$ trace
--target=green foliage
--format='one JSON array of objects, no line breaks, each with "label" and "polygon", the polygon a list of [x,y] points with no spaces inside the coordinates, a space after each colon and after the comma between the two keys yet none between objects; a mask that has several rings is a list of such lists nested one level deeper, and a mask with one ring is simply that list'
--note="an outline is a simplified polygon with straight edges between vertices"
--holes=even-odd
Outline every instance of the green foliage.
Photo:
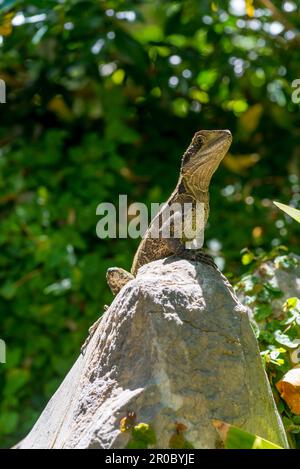
[{"label": "green foliage", "polygon": [[[253,310],[252,325],[260,346],[263,364],[267,372],[279,411],[283,417],[283,421],[288,432],[292,446],[300,447],[300,440],[296,436],[300,431],[300,421],[299,416],[294,415],[290,410],[285,402],[281,400],[275,385],[289,370],[295,366],[295,358],[291,355],[294,353],[299,357],[298,348],[300,351],[300,298],[292,297],[281,303],[281,307],[278,312],[278,304],[281,300],[282,292],[270,282],[263,282],[262,278],[258,274],[260,261],[255,265],[256,269],[253,273],[249,273],[242,277],[236,286],[237,291],[243,291],[245,295],[245,303]],[[299,267],[299,260],[294,256],[290,255],[278,256],[272,259],[272,253],[270,256],[276,266],[286,270],[290,270]],[[263,259],[268,261],[268,256],[264,254]],[[267,272],[262,272],[263,277],[267,275]]]},{"label": "green foliage", "polygon": [[[289,35],[285,23],[282,31],[275,35],[270,28],[276,19],[263,8],[253,24],[251,5],[241,16],[228,3],[192,0],[174,1],[99,0],[31,1],[9,1],[0,3],[1,79],[6,80],[7,96],[1,119],[0,140],[0,334],[7,344],[8,363],[0,366],[0,446],[9,446],[24,436],[76,358],[89,326],[102,312],[104,304],[110,302],[111,296],[105,284],[105,270],[114,264],[129,268],[138,240],[98,240],[95,233],[97,204],[104,201],[117,203],[119,194],[128,194],[129,201],[162,202],[168,197],[177,179],[180,155],[198,128],[230,128],[234,136],[233,150],[215,176],[212,188],[212,210],[207,235],[207,245],[220,264],[226,260],[225,270],[241,274],[239,252],[246,245],[257,258],[263,249],[289,242],[290,249],[299,253],[299,226],[290,224],[270,202],[275,198],[296,205],[299,200],[299,105],[291,101],[292,81],[299,76],[299,38]],[[265,306],[276,293],[265,287],[261,292],[261,304]],[[282,12],[295,27],[299,29],[299,19],[296,12]],[[244,257],[245,269],[252,259]],[[282,2],[273,0],[280,10]],[[258,314],[269,315],[265,308]]]},{"label": "green foliage", "polygon": [[283,449],[283,448],[271,442],[256,435],[251,434],[238,428],[234,426],[230,426],[227,435],[225,446],[226,449]]},{"label": "green foliage", "polygon": [[288,206],[284,204],[278,202],[274,202],[274,204],[288,215],[300,223],[300,210],[295,209],[294,207]]},{"label": "green foliage", "polygon": [[147,449],[149,445],[154,445],[156,442],[156,436],[154,431],[150,425],[145,423],[139,423],[133,427],[131,431],[132,437],[125,448],[130,449]]}]

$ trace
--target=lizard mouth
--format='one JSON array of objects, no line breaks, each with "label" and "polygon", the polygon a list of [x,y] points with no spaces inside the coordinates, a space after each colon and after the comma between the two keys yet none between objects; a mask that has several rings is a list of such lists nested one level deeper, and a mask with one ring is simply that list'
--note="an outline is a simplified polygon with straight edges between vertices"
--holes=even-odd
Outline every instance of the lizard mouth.
[{"label": "lizard mouth", "polygon": [[232,140],[232,136],[229,130],[223,130],[221,131],[215,131],[216,133],[204,140],[204,144],[201,149],[198,155],[199,159],[202,160],[202,164],[208,163],[211,161],[212,164],[217,161],[219,162],[223,159],[227,152],[231,144]]}]

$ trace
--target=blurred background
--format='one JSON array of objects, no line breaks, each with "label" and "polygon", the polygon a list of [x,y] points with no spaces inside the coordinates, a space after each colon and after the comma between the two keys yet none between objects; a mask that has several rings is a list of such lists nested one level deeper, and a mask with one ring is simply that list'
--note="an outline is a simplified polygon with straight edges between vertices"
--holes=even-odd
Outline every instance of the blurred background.
[{"label": "blurred background", "polygon": [[26,434],[76,358],[89,328],[112,298],[105,281],[106,268],[116,265],[129,269],[139,240],[99,240],[96,235],[96,206],[103,201],[118,203],[118,194],[128,194],[128,202],[164,202],[177,182],[181,156],[196,130],[230,128],[234,138],[230,153],[214,177],[211,187],[211,214],[206,236],[207,248],[228,276],[233,280],[243,273],[252,257],[285,244],[289,250],[299,253],[299,225],[286,218],[271,202],[276,200],[299,207],[300,106],[292,101],[293,81],[300,78],[299,4],[289,0],[233,1],[187,0],[176,1],[72,0],[1,1],[0,6],[0,78],[6,83],[6,103],[1,103],[0,158],[0,337],[7,343],[7,364],[0,364],[0,447],[9,447]]}]

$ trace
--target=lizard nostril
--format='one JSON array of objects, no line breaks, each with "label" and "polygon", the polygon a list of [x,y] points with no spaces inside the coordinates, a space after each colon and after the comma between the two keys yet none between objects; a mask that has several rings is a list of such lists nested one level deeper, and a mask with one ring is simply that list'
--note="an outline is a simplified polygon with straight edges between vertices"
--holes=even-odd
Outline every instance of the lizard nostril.
[{"label": "lizard nostril", "polygon": [[225,129],[227,130],[223,130],[223,133],[229,137],[232,137],[232,135],[230,131],[231,130]]}]

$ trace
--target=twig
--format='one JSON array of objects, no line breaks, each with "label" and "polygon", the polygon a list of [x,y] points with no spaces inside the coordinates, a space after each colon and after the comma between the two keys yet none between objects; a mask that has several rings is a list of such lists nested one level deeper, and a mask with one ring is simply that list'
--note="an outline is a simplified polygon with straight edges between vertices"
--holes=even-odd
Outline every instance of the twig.
[{"label": "twig", "polygon": [[39,268],[40,269],[36,269],[26,274],[21,278],[17,281],[16,280],[15,285],[17,288],[25,284],[25,283],[41,273],[41,269]]},{"label": "twig", "polygon": [[296,31],[295,27],[286,17],[273,3],[271,0],[259,0],[261,4],[271,11],[274,18],[280,22],[285,28],[285,29],[293,31],[296,35],[297,36],[299,36],[298,32]]}]

